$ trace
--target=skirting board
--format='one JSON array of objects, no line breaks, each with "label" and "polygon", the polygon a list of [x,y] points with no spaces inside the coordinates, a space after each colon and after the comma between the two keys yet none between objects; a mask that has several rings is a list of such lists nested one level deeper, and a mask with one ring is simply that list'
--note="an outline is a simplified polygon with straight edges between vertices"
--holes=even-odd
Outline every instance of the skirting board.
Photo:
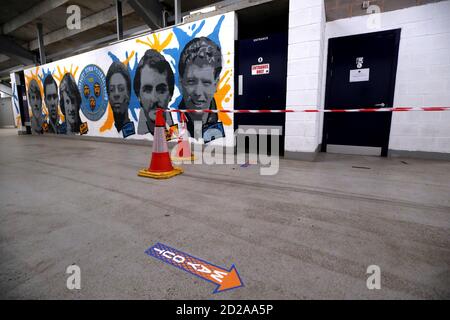
[{"label": "skirting board", "polygon": [[152,141],[146,140],[130,140],[118,138],[100,137],[90,136],[78,135],[48,134],[38,135],[41,137],[59,138],[66,139],[70,139],[81,140],[101,142],[125,144],[138,145],[152,146]]},{"label": "skirting board", "polygon": [[388,151],[388,157],[398,157],[413,158],[420,159],[437,160],[441,160],[450,161],[450,153],[429,152],[417,151],[392,150],[390,148]]}]

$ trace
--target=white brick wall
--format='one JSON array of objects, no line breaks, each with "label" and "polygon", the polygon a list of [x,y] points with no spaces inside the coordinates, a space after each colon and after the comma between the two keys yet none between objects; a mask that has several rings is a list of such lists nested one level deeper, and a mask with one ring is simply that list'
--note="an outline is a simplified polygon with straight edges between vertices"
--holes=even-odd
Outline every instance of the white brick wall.
[{"label": "white brick wall", "polygon": [[[287,100],[287,108],[299,110],[317,108],[320,104],[322,75],[323,45],[325,26],[324,0],[291,0],[289,6],[289,32],[288,55]],[[303,152],[315,152],[319,143],[319,114],[289,113],[286,116],[286,142],[285,147],[286,151]]]},{"label": "white brick wall", "polygon": [[[394,103],[395,106],[450,106],[450,1],[443,1],[437,3],[413,7],[381,14],[381,25],[379,29],[367,29],[367,16],[358,17],[333,21],[326,24],[326,43],[329,38],[391,29],[402,28]],[[450,153],[450,112],[412,112],[408,113],[393,113],[389,150],[399,150]],[[323,62],[326,69],[326,58]],[[321,102],[325,100],[323,93]],[[321,88],[325,87],[324,80]]]}]

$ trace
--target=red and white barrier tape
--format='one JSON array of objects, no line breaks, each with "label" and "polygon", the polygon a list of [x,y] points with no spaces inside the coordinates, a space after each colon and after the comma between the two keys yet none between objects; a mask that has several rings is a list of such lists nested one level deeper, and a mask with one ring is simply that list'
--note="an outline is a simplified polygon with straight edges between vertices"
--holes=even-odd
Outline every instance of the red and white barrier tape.
[{"label": "red and white barrier tape", "polygon": [[450,111],[450,107],[394,107],[392,108],[373,108],[351,109],[332,109],[322,110],[314,109],[294,110],[290,109],[282,110],[243,110],[245,109],[237,110],[211,110],[207,109],[203,110],[191,109],[175,109],[165,110],[165,112],[195,113],[292,113],[296,112],[307,113],[332,113],[355,112],[397,112],[420,111]]}]

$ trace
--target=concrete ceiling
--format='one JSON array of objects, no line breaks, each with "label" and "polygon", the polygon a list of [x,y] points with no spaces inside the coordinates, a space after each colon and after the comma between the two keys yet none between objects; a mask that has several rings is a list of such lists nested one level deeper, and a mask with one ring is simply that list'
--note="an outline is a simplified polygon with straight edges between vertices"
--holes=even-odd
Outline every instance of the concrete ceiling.
[{"label": "concrete ceiling", "polygon": [[[46,61],[61,58],[73,54],[73,51],[97,39],[116,34],[115,9],[115,0],[72,0],[68,1],[60,0],[23,0],[19,1],[11,1],[3,5],[0,16],[0,21],[2,36],[36,55],[38,51],[36,23],[42,23],[43,29],[46,56],[51,58]],[[92,25],[88,30],[67,35],[66,21],[69,16],[65,11],[69,5],[76,5],[80,6],[81,19],[85,19],[99,13],[109,12],[110,19],[104,18],[102,22],[97,25]],[[26,65],[16,57],[5,52],[0,52],[0,78],[4,78],[9,73],[9,69]],[[132,10],[128,5],[124,4],[124,16],[123,20],[124,30],[132,29],[138,26],[146,26],[141,17]],[[42,14],[31,14],[43,4],[47,4],[49,8],[42,10]],[[94,45],[100,46],[106,44],[99,42]],[[53,39],[50,44],[45,42],[49,39]],[[114,38],[105,41],[111,42]]]},{"label": "concrete ceiling", "polygon": [[[78,53],[98,48],[116,40],[116,5],[115,0],[21,0],[4,3],[0,12],[0,80],[9,78],[9,73],[13,70],[38,62],[37,23],[42,24],[45,53],[48,62],[60,59]],[[131,4],[132,0],[122,0],[123,22],[124,37],[134,35],[151,30],[141,12],[137,14]],[[68,5],[77,5],[81,8],[82,29],[74,32],[69,31],[66,26],[66,21],[69,16],[66,12]],[[145,6],[152,2],[157,6],[149,9],[164,9],[168,11],[168,16],[172,17],[168,24],[173,24],[174,6],[174,0],[136,0]],[[181,9],[184,13],[219,2],[207,0],[181,0]],[[16,52],[9,52],[11,45],[21,52],[22,47],[26,56],[23,60]],[[161,19],[162,11],[154,13],[156,17]],[[232,0],[221,2],[232,2]]]},{"label": "concrete ceiling", "polygon": [[[10,71],[38,62],[37,24],[42,23],[45,52],[48,63],[71,55],[100,47],[116,40],[115,0],[11,0],[3,3],[0,13],[0,80],[8,79]],[[168,25],[173,24],[174,6],[174,0],[123,0],[123,29],[125,37],[138,34],[150,30],[148,17],[139,10],[135,11],[135,2],[140,2],[143,6],[147,6],[149,13],[153,10],[155,19],[161,19],[162,15],[161,9],[166,9],[170,17]],[[361,8],[362,0],[324,0],[328,21],[344,17],[365,13]],[[243,7],[267,2],[271,0],[223,0],[219,1],[203,0],[181,0],[181,13],[187,14],[191,11],[213,4],[219,6],[229,6],[236,10],[239,6]],[[68,30],[66,26],[66,21],[68,17],[66,10],[69,5],[77,5],[81,8],[82,29],[73,32]],[[374,0],[373,3],[380,3],[387,11],[395,0]],[[414,4],[437,1],[435,0],[411,0]],[[288,0],[272,0],[285,2]],[[253,19],[250,15],[249,19]]]}]

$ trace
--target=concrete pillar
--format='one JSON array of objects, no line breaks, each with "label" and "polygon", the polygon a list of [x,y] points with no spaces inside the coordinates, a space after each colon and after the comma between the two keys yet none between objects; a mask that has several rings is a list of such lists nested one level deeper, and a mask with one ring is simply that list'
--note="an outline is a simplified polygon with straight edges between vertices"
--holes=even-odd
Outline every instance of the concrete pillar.
[{"label": "concrete pillar", "polygon": [[45,48],[44,44],[43,33],[43,28],[42,23],[37,23],[37,32],[39,48],[40,62],[41,65],[46,64]]},{"label": "concrete pillar", "polygon": [[123,38],[123,31],[122,6],[122,0],[116,0],[115,5],[116,3],[116,22],[117,36],[117,40],[122,40]]},{"label": "concrete pillar", "polygon": [[177,24],[181,23],[181,0],[174,0],[175,10],[175,24]]}]

